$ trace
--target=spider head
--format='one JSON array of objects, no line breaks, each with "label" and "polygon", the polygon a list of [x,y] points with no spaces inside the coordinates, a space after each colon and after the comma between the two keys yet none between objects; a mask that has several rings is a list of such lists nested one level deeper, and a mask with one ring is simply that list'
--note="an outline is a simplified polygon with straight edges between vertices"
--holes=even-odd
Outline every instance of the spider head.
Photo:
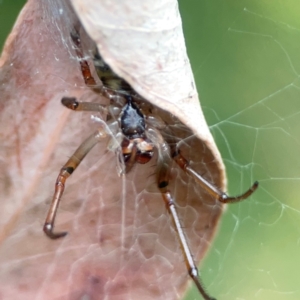
[{"label": "spider head", "polygon": [[145,120],[143,115],[139,108],[132,100],[131,95],[126,97],[127,102],[123,109],[121,113],[120,120],[120,125],[123,136],[123,140],[121,144],[123,157],[128,170],[130,169],[135,162],[142,164],[147,163],[152,158],[153,154],[153,143],[147,138],[145,134],[146,128]]}]

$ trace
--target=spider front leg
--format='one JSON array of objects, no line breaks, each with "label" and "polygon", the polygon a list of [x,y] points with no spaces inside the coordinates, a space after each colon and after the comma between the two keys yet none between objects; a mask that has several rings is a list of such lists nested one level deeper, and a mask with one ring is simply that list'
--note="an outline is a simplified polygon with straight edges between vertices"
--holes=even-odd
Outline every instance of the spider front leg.
[{"label": "spider front leg", "polygon": [[230,197],[225,193],[220,191],[213,185],[205,179],[194,170],[193,170],[189,164],[188,160],[184,158],[181,154],[179,150],[175,149],[172,154],[173,158],[180,167],[182,169],[188,174],[202,187],[212,196],[216,199],[223,203],[233,203],[238,202],[247,198],[252,195],[254,191],[258,188],[259,183],[256,180],[254,183],[246,192],[241,195],[237,196]]},{"label": "spider front leg", "polygon": [[107,113],[107,108],[104,106],[98,103],[92,102],[81,102],[77,101],[77,99],[73,97],[64,97],[61,99],[61,103],[66,107],[72,110],[77,111],[85,111],[96,112]]},{"label": "spider front leg", "polygon": [[148,135],[152,140],[155,144],[158,150],[157,175],[157,184],[159,189],[161,193],[167,209],[172,219],[174,226],[176,232],[180,243],[188,273],[193,280],[197,287],[200,293],[205,300],[216,300],[216,299],[208,295],[203,286],[199,277],[198,270],[194,261],[186,239],[185,235],[183,231],[183,227],[180,222],[175,203],[170,191],[168,189],[170,174],[170,168],[172,161],[170,154],[171,153],[169,145],[165,142],[161,134],[155,129],[151,128],[148,132]]},{"label": "spider front leg", "polygon": [[53,232],[55,219],[58,207],[65,188],[65,183],[68,178],[75,170],[84,158],[90,151],[106,134],[105,130],[99,129],[87,138],[77,149],[71,157],[62,168],[57,178],[55,186],[55,190],[49,210],[45,221],[43,229],[45,233],[48,237],[52,239],[56,239],[65,236],[68,232]]},{"label": "spider front leg", "polygon": [[159,183],[158,181],[159,188],[162,194],[163,199],[170,214],[183,252],[185,261],[189,276],[192,278],[198,289],[201,294],[205,300],[216,300],[216,299],[208,295],[203,286],[199,278],[198,270],[196,266],[194,261],[182,228],[183,228],[180,222],[176,208],[174,200],[169,190],[167,189],[168,183],[165,176],[167,171],[163,169],[168,166],[163,166],[159,175]]}]

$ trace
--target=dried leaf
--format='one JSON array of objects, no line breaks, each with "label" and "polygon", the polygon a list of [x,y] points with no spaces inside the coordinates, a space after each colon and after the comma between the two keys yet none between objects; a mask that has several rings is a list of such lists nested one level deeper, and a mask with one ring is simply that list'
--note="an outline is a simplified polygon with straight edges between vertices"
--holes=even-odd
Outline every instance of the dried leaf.
[{"label": "dried leaf", "polygon": [[[18,299],[22,294],[22,299],[113,299],[176,299],[182,296],[189,280],[177,238],[160,194],[146,189],[155,183],[155,160],[145,165],[136,167],[125,177],[118,177],[115,154],[107,151],[107,139],[92,151],[69,180],[59,211],[56,228],[69,230],[69,235],[63,239],[54,241],[47,238],[42,231],[43,223],[54,188],[55,179],[61,167],[85,137],[92,131],[94,126],[86,113],[71,113],[60,105],[60,99],[64,96],[72,96],[86,100],[97,100],[101,103],[107,103],[107,99],[95,94],[84,84],[69,34],[78,19],[67,1],[29,0],[6,43],[0,62],[1,122],[0,174],[1,178],[0,294],[3,299]],[[171,125],[177,138],[183,140],[182,152],[193,164],[196,170],[220,188],[224,188],[224,169],[217,150],[202,117],[187,57],[178,55],[169,66],[167,59],[169,53],[160,45],[149,59],[149,52],[135,56],[139,45],[145,45],[151,41],[139,34],[135,45],[130,42],[129,37],[134,35],[130,28],[126,31],[128,39],[120,37],[113,28],[106,28],[115,39],[112,44],[107,43],[107,32],[95,26],[96,36],[83,17],[89,8],[99,10],[92,5],[95,1],[80,8],[80,17],[90,35],[96,42],[106,61],[143,96],[154,104],[171,111],[178,119],[157,108],[157,113]],[[222,207],[197,186],[194,181],[174,166],[172,170],[171,189],[176,199],[179,214],[195,260],[199,262],[207,249],[213,236]],[[124,15],[124,8],[108,0],[108,8],[100,19],[102,24],[114,16],[134,19],[130,10]],[[136,2],[132,10],[147,14],[153,6],[138,7]],[[175,2],[166,2],[163,6],[178,14]],[[165,54],[158,65],[157,61],[160,46]],[[173,18],[181,32],[179,15]],[[177,33],[183,51],[185,51],[182,37]]]}]

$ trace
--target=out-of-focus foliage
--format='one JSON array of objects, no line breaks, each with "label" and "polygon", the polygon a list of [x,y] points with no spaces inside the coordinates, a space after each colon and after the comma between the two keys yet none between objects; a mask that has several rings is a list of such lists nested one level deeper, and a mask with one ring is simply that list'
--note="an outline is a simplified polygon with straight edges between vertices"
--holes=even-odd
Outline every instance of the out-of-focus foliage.
[{"label": "out-of-focus foliage", "polygon": [[[180,5],[187,46],[197,85],[203,111],[226,165],[230,194],[237,194],[243,191],[256,179],[260,182],[259,190],[249,199],[236,205],[230,205],[223,217],[218,235],[201,267],[203,282],[212,296],[222,300],[242,299],[246,300],[275,299],[288,299],[295,300],[300,298],[300,291],[298,283],[300,258],[299,254],[300,204],[299,200],[300,148],[299,88],[300,60],[299,42],[300,38],[300,3],[296,0],[287,1],[249,0],[245,1],[223,0],[204,1],[188,0],[180,1]],[[197,293],[193,291],[188,299],[198,299]]]},{"label": "out-of-focus foliage", "polygon": [[3,44],[13,25],[17,15],[26,2],[25,0],[0,0],[0,51],[2,50]]}]

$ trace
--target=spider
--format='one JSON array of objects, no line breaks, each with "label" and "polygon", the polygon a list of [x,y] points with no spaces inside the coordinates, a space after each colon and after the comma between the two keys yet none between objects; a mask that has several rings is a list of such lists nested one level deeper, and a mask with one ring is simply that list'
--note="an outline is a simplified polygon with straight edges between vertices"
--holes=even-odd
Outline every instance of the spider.
[{"label": "spider", "polygon": [[[110,99],[111,104],[107,107],[97,103],[87,102],[79,102],[76,98],[64,97],[61,101],[64,106],[74,111],[106,112],[107,118],[105,125],[94,132],[81,144],[61,169],[56,181],[54,195],[43,228],[46,235],[52,239],[64,237],[68,232],[54,232],[54,224],[57,210],[64,191],[66,180],[73,173],[84,158],[97,143],[101,142],[103,135],[110,135],[115,141],[111,149],[117,153],[121,174],[127,174],[137,164],[145,164],[151,161],[155,148],[157,152],[157,186],[173,222],[175,230],[178,236],[189,276],[191,277],[200,293],[205,300],[215,300],[205,291],[198,274],[198,270],[195,264],[178,215],[175,201],[169,189],[170,167],[172,160],[202,188],[210,195],[222,203],[234,203],[247,198],[258,188],[258,182],[254,182],[250,189],[240,196],[232,197],[220,191],[211,183],[195,171],[181,152],[180,144],[164,126],[164,122],[157,116],[151,116],[151,111],[147,107],[147,101],[141,98],[126,81],[116,75],[104,61],[97,50],[93,59],[96,72],[103,85],[101,92]],[[88,63],[84,56],[79,31],[75,29],[70,33],[76,54],[79,58],[80,66],[85,83],[99,93],[99,89],[93,76]]]}]

